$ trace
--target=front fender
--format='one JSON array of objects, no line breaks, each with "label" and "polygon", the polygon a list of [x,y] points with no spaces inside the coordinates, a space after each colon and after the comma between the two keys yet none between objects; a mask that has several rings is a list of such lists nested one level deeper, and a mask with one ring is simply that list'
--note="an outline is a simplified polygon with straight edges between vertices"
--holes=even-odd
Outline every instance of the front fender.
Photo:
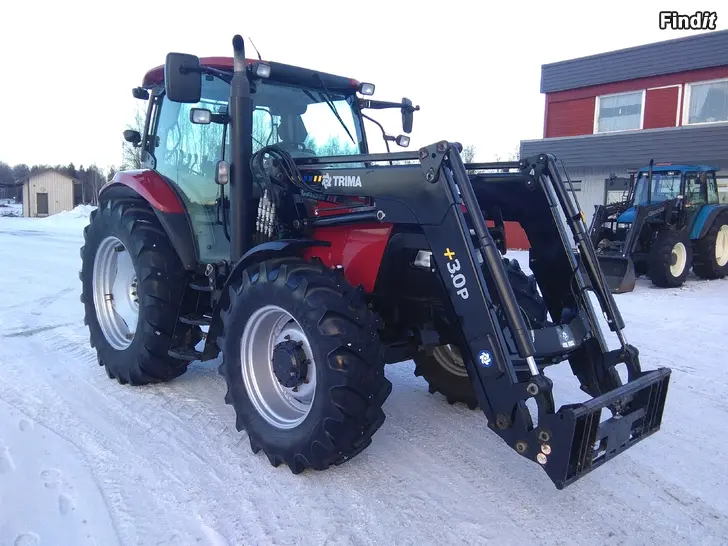
[{"label": "front fender", "polygon": [[213,310],[210,327],[207,334],[203,359],[215,358],[220,350],[217,344],[217,339],[222,330],[222,322],[220,316],[221,310],[227,308],[230,300],[229,289],[232,283],[236,282],[242,277],[243,271],[255,264],[271,258],[289,256],[301,256],[304,250],[312,246],[331,246],[329,241],[305,239],[288,239],[262,243],[252,248],[241,257],[232,268],[221,291],[220,297],[216,303]]},{"label": "front fender", "polygon": [[102,187],[99,196],[100,202],[109,199],[131,197],[141,198],[150,205],[170,240],[172,245],[186,270],[193,270],[198,266],[196,241],[191,223],[183,202],[171,185],[162,176],[151,170],[137,170],[117,172],[112,180]]},{"label": "front fender", "polygon": [[703,206],[699,212],[695,216],[690,233],[690,238],[694,240],[701,239],[706,235],[716,217],[721,213],[728,210],[728,204],[713,204]]}]

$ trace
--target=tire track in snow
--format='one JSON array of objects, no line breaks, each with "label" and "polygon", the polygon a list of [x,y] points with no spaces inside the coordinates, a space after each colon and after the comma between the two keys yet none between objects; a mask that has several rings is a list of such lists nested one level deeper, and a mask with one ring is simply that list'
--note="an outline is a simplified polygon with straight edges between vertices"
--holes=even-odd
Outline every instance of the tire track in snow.
[{"label": "tire track in snow", "polygon": [[[323,473],[292,474],[285,467],[271,468],[265,456],[251,454],[245,433],[235,431],[233,410],[223,402],[224,384],[215,371],[215,363],[194,364],[185,376],[165,385],[131,388],[109,380],[90,349],[78,299],[77,242],[67,246],[75,259],[63,261],[56,275],[68,285],[46,286],[39,260],[21,264],[19,274],[50,297],[73,285],[43,310],[16,304],[17,312],[0,314],[27,329],[74,321],[77,326],[64,326],[29,337],[5,338],[0,346],[0,398],[26,411],[26,419],[12,423],[16,430],[32,431],[32,420],[68,441],[94,477],[122,544],[263,544],[283,543],[348,544],[481,544],[488,541],[501,544],[545,543],[576,544],[694,543],[721,544],[728,542],[727,511],[718,499],[705,497],[708,482],[726,483],[720,474],[704,475],[699,471],[722,459],[720,440],[694,431],[693,422],[677,411],[688,400],[698,414],[706,400],[683,398],[689,386],[702,384],[687,367],[670,391],[664,430],[560,493],[554,489],[541,469],[519,457],[487,428],[483,414],[447,405],[441,397],[428,395],[423,380],[412,378],[411,363],[386,368],[395,389],[385,405],[387,420],[369,448],[346,464]],[[656,322],[632,334],[648,368],[664,358],[654,352],[648,360],[645,347],[658,347],[649,337],[661,324]],[[620,306],[633,330],[645,301],[636,293],[632,302]],[[685,364],[705,374],[706,366],[686,353]],[[78,512],[78,505],[66,502],[66,518]],[[56,514],[61,512],[60,497],[51,496]],[[693,336],[699,341],[705,332]]]}]

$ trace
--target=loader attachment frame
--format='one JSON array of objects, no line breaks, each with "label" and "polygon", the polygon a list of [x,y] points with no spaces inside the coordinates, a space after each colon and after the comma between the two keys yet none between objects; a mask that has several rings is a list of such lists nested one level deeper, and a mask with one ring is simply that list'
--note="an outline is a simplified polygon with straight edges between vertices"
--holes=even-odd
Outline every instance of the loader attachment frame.
[{"label": "loader attachment frame", "polygon": [[[627,343],[622,331],[624,324],[603,275],[582,216],[570,198],[552,155],[542,154],[511,163],[493,164],[494,169],[518,172],[488,173],[471,178],[460,155],[461,145],[442,141],[419,150],[418,154],[375,154],[354,156],[295,159],[305,180],[323,181],[320,192],[311,192],[308,196],[317,199],[334,199],[338,196],[369,196],[373,201],[372,210],[359,213],[387,222],[419,225],[430,246],[432,272],[438,274],[445,288],[444,303],[457,327],[455,336],[480,405],[488,419],[488,426],[521,455],[541,465],[560,490],[659,429],[670,376],[670,369],[642,371],[637,349]],[[584,391],[594,397],[584,403],[564,405],[557,412],[552,393],[552,381],[539,370],[533,330],[525,323],[496,245],[486,225],[482,209],[489,204],[476,195],[490,184],[513,184],[513,188],[532,192],[560,241],[541,253],[531,254],[544,262],[533,266],[548,288],[561,292],[549,299],[551,315],[560,315],[553,300],[572,298],[588,328],[582,338],[563,344],[565,354]],[[594,292],[610,328],[618,336],[621,348],[608,352],[588,291]],[[377,161],[410,160],[417,158],[419,165],[374,166]],[[329,218],[326,225],[362,221],[357,215],[343,215],[337,219]],[[532,397],[538,405],[538,423],[534,426],[526,401]],[[623,386],[614,366],[624,362],[628,371],[628,382]],[[573,253],[559,209],[563,211],[578,252]],[[503,326],[504,321],[516,347],[516,355],[509,350]],[[337,164],[365,162],[366,168],[335,168]],[[528,371],[516,372],[515,361],[526,362]],[[614,416],[600,423],[603,409],[610,410]],[[554,279],[547,277],[554,264],[561,268]],[[559,261],[547,262],[560,248]]]}]

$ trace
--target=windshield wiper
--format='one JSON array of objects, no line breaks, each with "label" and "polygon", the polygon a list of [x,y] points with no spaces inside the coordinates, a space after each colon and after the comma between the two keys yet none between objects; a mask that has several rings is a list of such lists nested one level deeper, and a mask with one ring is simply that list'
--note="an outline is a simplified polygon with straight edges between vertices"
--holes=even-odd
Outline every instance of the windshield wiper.
[{"label": "windshield wiper", "polygon": [[343,120],[336,109],[331,98],[331,96],[324,82],[322,77],[316,72],[315,74],[324,89],[323,93],[319,92],[326,101],[327,104],[330,108],[346,131],[352,142],[356,145],[356,141]]}]

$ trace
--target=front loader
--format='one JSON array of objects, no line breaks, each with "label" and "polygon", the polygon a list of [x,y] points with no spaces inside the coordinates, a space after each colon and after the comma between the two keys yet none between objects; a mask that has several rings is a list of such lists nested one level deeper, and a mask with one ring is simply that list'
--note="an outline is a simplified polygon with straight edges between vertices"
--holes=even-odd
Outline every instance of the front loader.
[{"label": "front loader", "polygon": [[[671,372],[666,368],[643,371],[637,349],[625,341],[623,320],[608,289],[584,223],[552,155],[541,154],[506,163],[463,164],[460,144],[442,140],[412,152],[370,153],[363,122],[365,109],[398,108],[405,133],[410,133],[415,106],[407,98],[398,103],[372,100],[374,85],[281,63],[245,60],[243,38],[235,36],[233,59],[169,53],[164,66],[149,71],[134,96],[150,103],[143,134],[131,131],[124,136],[140,149],[144,169],[118,173],[104,188],[84,235],[81,278],[85,318],[100,363],[119,383],[137,385],[171,380],[183,374],[192,361],[221,358],[219,369],[228,389],[223,399],[235,409],[237,430],[246,432],[253,452],[264,451],[273,467],[285,463],[293,473],[340,464],[363,452],[385,420],[382,408],[392,389],[384,365],[413,359],[432,391],[483,409],[490,428],[520,455],[541,466],[559,490],[659,430]],[[557,407],[545,367],[568,363],[589,400]],[[528,276],[506,254],[503,221],[519,221],[531,242]],[[610,350],[589,293],[593,293],[619,346]],[[384,141],[407,145],[407,136],[386,137]],[[628,370],[625,382],[616,371],[621,363]],[[537,414],[529,413],[528,401],[536,402]]]}]

